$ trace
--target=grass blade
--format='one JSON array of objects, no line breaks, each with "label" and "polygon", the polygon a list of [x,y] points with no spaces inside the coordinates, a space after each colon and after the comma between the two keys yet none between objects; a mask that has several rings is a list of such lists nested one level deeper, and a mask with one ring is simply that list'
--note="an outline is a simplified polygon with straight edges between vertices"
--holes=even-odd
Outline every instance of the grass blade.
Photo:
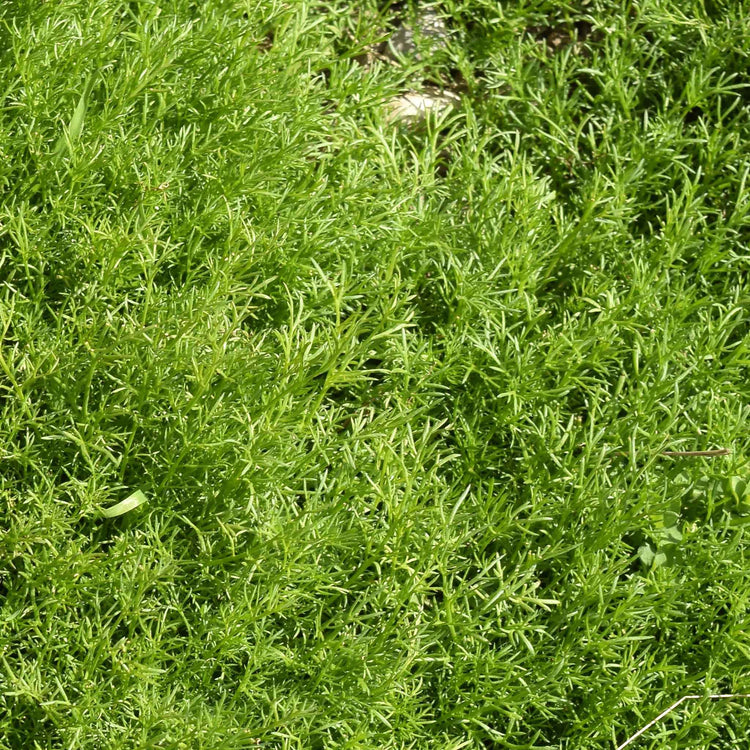
[{"label": "grass blade", "polygon": [[102,513],[104,517],[111,518],[123,515],[148,501],[143,491],[137,490],[125,499],[106,509]]},{"label": "grass blade", "polygon": [[54,157],[59,158],[63,156],[66,150],[72,154],[72,149],[82,133],[92,82],[90,78],[87,82],[76,106],[68,126],[61,135],[57,142],[53,153]]}]

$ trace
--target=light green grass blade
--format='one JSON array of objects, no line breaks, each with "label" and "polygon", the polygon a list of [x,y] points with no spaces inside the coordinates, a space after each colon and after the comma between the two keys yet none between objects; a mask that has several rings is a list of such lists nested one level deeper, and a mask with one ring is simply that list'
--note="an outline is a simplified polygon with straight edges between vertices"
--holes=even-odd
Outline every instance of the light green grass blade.
[{"label": "light green grass blade", "polygon": [[86,112],[88,95],[88,87],[81,96],[75,109],[69,125],[68,132],[69,138],[71,143],[75,143],[80,136],[82,131]]},{"label": "light green grass blade", "polygon": [[76,106],[67,129],[61,135],[56,144],[53,154],[55,158],[59,158],[63,156],[67,150],[72,154],[72,148],[82,134],[91,86],[90,79],[86,84],[83,92]]},{"label": "light green grass blade", "polygon": [[145,495],[142,491],[138,490],[125,499],[106,509],[102,512],[104,517],[111,518],[123,515],[148,501]]}]

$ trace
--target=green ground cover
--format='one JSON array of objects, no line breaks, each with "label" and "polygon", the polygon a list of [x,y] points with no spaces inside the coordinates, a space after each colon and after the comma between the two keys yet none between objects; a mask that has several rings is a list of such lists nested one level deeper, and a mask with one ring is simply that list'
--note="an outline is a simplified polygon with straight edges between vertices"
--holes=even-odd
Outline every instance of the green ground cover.
[{"label": "green ground cover", "polygon": [[[0,748],[614,748],[683,694],[750,693],[748,433],[750,158],[750,5],[736,0],[592,0],[588,2],[446,0],[435,7],[451,31],[447,43],[428,43],[396,64],[373,51],[414,8],[335,0],[18,1],[0,4],[0,332]],[[633,743],[632,748],[738,748],[750,732],[750,700],[686,704]],[[385,103],[428,84],[455,92],[456,104],[417,123],[394,122]],[[138,490],[148,502],[111,519],[103,511]],[[723,456],[668,456],[663,451],[724,449]]]}]

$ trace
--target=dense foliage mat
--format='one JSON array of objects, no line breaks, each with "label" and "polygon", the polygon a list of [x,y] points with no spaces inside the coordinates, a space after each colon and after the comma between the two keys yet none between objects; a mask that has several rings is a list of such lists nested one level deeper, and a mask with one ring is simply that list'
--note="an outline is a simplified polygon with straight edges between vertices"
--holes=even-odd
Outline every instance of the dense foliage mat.
[{"label": "dense foliage mat", "polygon": [[[450,35],[397,64],[372,54],[415,6],[304,0],[71,0],[24,2],[1,3],[0,217],[0,748],[613,748],[683,694],[750,692],[748,434],[750,159],[750,6],[736,0],[448,0],[434,5]],[[687,703],[639,739],[637,747],[737,748],[750,731],[750,700]],[[410,124],[393,121],[383,103],[426,85],[455,92],[455,105]],[[663,452],[719,450],[729,455],[683,456]]]}]

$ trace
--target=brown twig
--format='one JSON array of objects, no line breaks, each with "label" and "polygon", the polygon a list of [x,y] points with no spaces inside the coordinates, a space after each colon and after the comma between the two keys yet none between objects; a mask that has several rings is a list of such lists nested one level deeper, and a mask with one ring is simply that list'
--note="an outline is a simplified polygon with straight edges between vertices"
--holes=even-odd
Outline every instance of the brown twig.
[{"label": "brown twig", "polygon": [[694,695],[688,695],[684,696],[670,706],[655,718],[624,742],[618,746],[616,750],[622,750],[644,733],[655,724],[687,700],[698,700],[705,698],[712,700],[750,698],[750,694],[711,694],[706,696]]},{"label": "brown twig", "polygon": [[710,457],[730,455],[732,450],[723,448],[722,449],[689,451],[662,451],[661,455],[676,457]]},{"label": "brown twig", "polygon": [[[722,449],[706,450],[682,451],[664,450],[660,451],[658,455],[672,458],[691,457],[717,457],[731,455],[732,451],[726,448],[720,448]],[[615,455],[627,457],[630,455],[627,451],[617,451]]]}]

